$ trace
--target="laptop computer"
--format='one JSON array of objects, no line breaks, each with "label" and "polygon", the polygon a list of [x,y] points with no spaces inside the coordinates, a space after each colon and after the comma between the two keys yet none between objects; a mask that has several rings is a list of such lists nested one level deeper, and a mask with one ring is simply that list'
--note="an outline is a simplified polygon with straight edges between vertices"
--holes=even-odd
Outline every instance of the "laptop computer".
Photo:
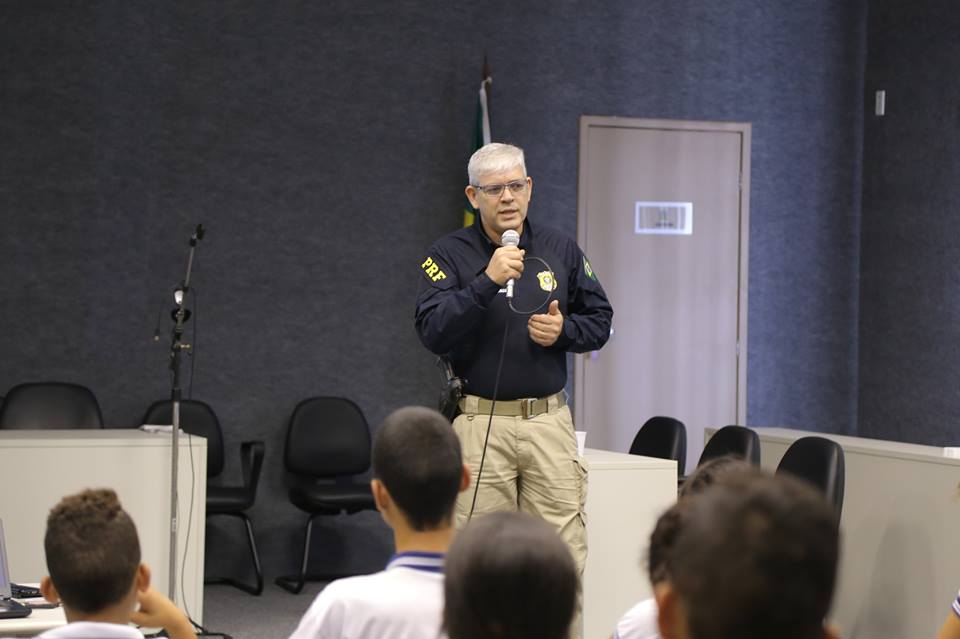
[{"label": "laptop computer", "polygon": [[31,613],[33,609],[11,598],[11,586],[9,575],[2,520],[0,520],[0,619],[17,618],[28,617]]}]

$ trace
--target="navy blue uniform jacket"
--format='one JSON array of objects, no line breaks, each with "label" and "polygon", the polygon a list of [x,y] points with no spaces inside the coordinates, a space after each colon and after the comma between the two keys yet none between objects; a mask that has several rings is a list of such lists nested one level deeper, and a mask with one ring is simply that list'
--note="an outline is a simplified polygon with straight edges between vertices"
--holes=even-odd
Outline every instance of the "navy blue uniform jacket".
[{"label": "navy blue uniform jacket", "polygon": [[[466,393],[493,398],[496,369],[503,340],[504,325],[509,322],[508,336],[498,395],[503,400],[546,396],[561,390],[566,384],[566,351],[583,352],[600,349],[609,337],[613,310],[591,266],[574,240],[555,230],[525,221],[518,248],[526,250],[523,276],[516,282],[514,307],[527,313],[515,313],[507,307],[504,291],[485,274],[486,267],[497,246],[485,235],[479,217],[475,224],[444,236],[430,248],[421,265],[423,283],[416,303],[415,326],[421,340],[431,352],[450,357],[455,373],[466,380]],[[531,312],[545,300],[552,288],[551,299],[559,299],[559,309],[564,316],[563,331],[554,345],[545,348],[530,340],[526,324]],[[549,264],[555,276],[554,282],[546,266],[531,257],[539,257]],[[547,313],[546,303],[537,312]]]}]

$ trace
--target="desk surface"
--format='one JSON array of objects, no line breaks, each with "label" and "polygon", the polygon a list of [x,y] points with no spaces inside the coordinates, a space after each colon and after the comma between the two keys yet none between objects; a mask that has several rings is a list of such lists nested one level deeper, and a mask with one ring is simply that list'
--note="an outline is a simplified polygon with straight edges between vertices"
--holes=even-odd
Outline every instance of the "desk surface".
[{"label": "desk surface", "polygon": [[940,447],[884,440],[865,438],[783,428],[754,428],[761,440],[774,442],[791,443],[800,437],[815,436],[826,438],[838,443],[845,451],[877,456],[942,464],[953,466],[960,466],[960,459],[946,456],[944,448]]},{"label": "desk surface", "polygon": [[[74,429],[72,430],[0,430],[0,446],[11,448],[16,447],[28,447],[33,448],[45,446],[56,447],[77,447],[81,446],[100,447],[113,445],[132,446],[164,446],[173,439],[170,433],[150,433],[135,429]],[[177,443],[184,446],[203,438],[195,435],[188,435],[182,432]]]},{"label": "desk surface", "polygon": [[29,617],[17,619],[6,619],[0,620],[0,636],[18,636],[38,634],[67,623],[62,606],[51,609],[34,609]]},{"label": "desk surface", "polygon": [[624,453],[587,448],[584,452],[584,457],[587,461],[591,469],[597,468],[614,469],[671,469],[676,472],[677,461],[628,454]]}]

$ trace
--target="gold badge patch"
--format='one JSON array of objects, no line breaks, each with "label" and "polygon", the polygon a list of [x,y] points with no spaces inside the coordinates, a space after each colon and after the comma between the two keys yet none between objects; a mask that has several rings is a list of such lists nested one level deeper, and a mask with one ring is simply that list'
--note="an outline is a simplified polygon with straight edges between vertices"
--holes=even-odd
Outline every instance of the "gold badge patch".
[{"label": "gold badge patch", "polygon": [[553,272],[549,271],[542,271],[537,274],[541,290],[550,291],[556,290],[557,286]]}]

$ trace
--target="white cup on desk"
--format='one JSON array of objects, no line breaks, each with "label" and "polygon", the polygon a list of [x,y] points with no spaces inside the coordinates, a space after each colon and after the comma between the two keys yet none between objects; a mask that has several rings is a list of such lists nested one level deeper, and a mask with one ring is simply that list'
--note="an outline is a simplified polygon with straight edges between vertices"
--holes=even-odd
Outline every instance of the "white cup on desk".
[{"label": "white cup on desk", "polygon": [[580,457],[584,457],[585,445],[585,441],[587,433],[586,431],[575,431],[575,433],[577,440],[578,453]]}]

